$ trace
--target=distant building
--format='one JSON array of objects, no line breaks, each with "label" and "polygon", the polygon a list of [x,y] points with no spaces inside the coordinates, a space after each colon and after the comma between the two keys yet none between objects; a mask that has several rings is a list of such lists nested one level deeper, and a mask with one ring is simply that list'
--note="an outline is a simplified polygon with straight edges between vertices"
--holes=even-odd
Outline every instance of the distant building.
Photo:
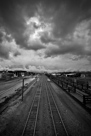
[{"label": "distant building", "polygon": [[12,73],[2,73],[2,79],[6,80],[10,80],[10,79],[14,78],[14,74]]},{"label": "distant building", "polygon": [[76,77],[80,77],[82,75],[79,73],[69,73],[71,74],[66,74],[67,77],[74,77],[72,78]]},{"label": "distant building", "polygon": [[86,76],[87,75],[82,73],[81,76],[81,78],[85,78]]},{"label": "distant building", "polygon": [[2,79],[2,76],[4,72],[2,71],[0,71],[0,79]]},{"label": "distant building", "polygon": [[85,73],[81,73],[81,77],[83,78],[87,77],[91,77],[91,72],[83,72]]},{"label": "distant building", "polygon": [[2,73],[0,73],[0,80],[2,77]]}]

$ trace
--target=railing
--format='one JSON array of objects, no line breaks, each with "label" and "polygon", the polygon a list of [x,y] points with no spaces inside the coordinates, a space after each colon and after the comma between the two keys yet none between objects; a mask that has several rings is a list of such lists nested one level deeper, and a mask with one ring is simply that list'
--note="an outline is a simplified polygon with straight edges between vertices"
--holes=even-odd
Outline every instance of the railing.
[{"label": "railing", "polygon": [[91,103],[91,96],[85,96],[84,94],[83,99],[84,106],[85,105],[89,103]]},{"label": "railing", "polygon": [[58,85],[65,90],[70,93],[76,93],[80,95],[82,98],[84,106],[85,105],[89,103],[91,103],[91,90],[90,92],[91,88],[90,89],[89,85],[86,84],[86,87],[84,84],[81,88],[81,84],[79,83],[73,82],[72,80],[72,83],[70,79],[69,81],[67,77],[67,79],[63,77],[64,78],[53,77],[55,76],[50,76],[49,78]]},{"label": "railing", "polygon": [[89,86],[88,82],[76,81],[75,83],[74,79],[72,79],[68,77],[56,77],[58,76],[55,77],[51,75],[49,78],[53,79],[51,80],[55,80],[59,83],[58,84],[61,82],[67,84],[76,89],[80,89],[79,90],[88,94],[91,95],[91,86]]}]

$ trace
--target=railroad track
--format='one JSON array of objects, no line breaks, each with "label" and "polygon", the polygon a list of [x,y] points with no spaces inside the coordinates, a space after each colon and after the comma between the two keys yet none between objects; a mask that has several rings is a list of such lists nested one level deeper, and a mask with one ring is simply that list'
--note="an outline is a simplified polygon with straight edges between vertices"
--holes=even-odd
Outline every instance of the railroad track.
[{"label": "railroad track", "polygon": [[46,86],[46,91],[49,104],[51,115],[51,117],[54,129],[54,136],[69,136],[69,135],[66,128],[63,120],[58,108],[53,95],[52,93],[52,89],[49,83],[47,83]]},{"label": "railroad track", "polygon": [[27,119],[25,123],[24,130],[23,128],[22,135],[20,136],[35,136],[36,130],[37,132],[36,127],[37,121],[39,109],[40,100],[41,94],[41,83],[39,84],[34,97],[32,103],[30,110],[28,114]]},{"label": "railroad track", "polygon": [[41,94],[41,90],[43,86],[44,85],[45,85],[46,89],[46,92],[49,106],[51,117],[53,125],[53,130],[54,132],[52,136],[69,136],[69,135],[67,131],[61,116],[59,111],[57,107],[57,105],[55,101],[52,93],[51,92],[51,88],[49,84],[45,82],[44,84],[42,83],[40,83],[37,89],[34,97],[32,103],[31,107],[28,114],[27,119],[25,123],[24,128],[22,132],[22,135],[20,136],[35,136],[39,133],[37,133],[38,129],[37,131],[37,125],[38,117],[39,109]]}]

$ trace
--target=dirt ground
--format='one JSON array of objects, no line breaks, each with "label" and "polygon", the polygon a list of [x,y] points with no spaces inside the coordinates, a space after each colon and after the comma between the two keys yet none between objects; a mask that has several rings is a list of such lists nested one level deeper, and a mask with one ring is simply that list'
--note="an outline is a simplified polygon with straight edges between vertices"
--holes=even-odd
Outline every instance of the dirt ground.
[{"label": "dirt ground", "polygon": [[19,98],[15,100],[14,98],[13,102],[12,100],[9,106],[0,116],[0,136],[16,136],[20,135],[21,132],[23,127],[24,127],[24,126],[28,112],[29,111],[32,100],[35,93],[35,92],[37,85],[36,83],[35,86],[36,87],[28,88],[27,92],[24,97],[23,102],[22,101],[21,97],[19,97]]}]

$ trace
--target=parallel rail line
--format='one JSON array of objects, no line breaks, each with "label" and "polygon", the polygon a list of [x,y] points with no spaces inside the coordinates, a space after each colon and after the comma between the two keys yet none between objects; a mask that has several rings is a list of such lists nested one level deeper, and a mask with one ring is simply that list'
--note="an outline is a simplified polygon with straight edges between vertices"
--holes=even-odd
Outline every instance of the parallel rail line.
[{"label": "parallel rail line", "polygon": [[66,128],[61,116],[58,108],[56,103],[54,99],[54,97],[51,91],[53,91],[50,89],[52,89],[48,83],[47,84],[46,79],[44,84],[43,84],[44,83],[40,83],[43,85],[42,86],[41,88],[41,85],[40,85],[37,89],[34,97],[32,103],[31,107],[28,114],[27,119],[25,123],[24,128],[22,132],[22,135],[20,136],[36,136],[37,128],[38,117],[39,109],[41,94],[41,90],[42,88],[45,84],[46,89],[47,98],[49,106],[51,117],[53,126],[53,130],[54,130],[53,136],[69,136],[69,135]]},{"label": "parallel rail line", "polygon": [[35,136],[36,130],[37,119],[38,117],[39,108],[41,93],[41,87],[40,89],[41,85],[40,84],[36,91],[35,95],[33,99],[31,107],[28,114],[26,122],[24,128],[22,132],[22,135],[20,136]]},{"label": "parallel rail line", "polygon": [[54,99],[54,97],[51,91],[52,91],[52,89],[49,84],[48,82],[46,85],[46,90],[49,104],[51,115],[52,120],[54,129],[54,133],[56,133],[53,135],[58,136],[69,136],[69,135],[66,128],[63,120],[58,108],[56,103]]}]

